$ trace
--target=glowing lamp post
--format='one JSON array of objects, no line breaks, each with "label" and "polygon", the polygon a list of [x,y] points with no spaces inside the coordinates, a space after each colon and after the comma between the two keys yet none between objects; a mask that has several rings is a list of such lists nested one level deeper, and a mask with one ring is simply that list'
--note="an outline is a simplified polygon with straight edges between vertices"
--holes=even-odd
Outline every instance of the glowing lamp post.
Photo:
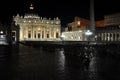
[{"label": "glowing lamp post", "polygon": [[3,31],[0,31],[0,34],[3,34]]},{"label": "glowing lamp post", "polygon": [[61,38],[62,42],[64,40],[65,36],[63,33],[60,38]]},{"label": "glowing lamp post", "polygon": [[85,32],[85,34],[87,37],[87,41],[88,41],[92,40],[89,38],[92,37],[93,33],[92,31],[88,30]]},{"label": "glowing lamp post", "polygon": [[80,26],[80,21],[77,21],[77,25]]},{"label": "glowing lamp post", "polygon": [[93,34],[94,33],[89,30],[88,29],[85,33],[85,35],[89,36]]},{"label": "glowing lamp post", "polygon": [[77,28],[80,28],[80,23],[81,25],[80,21],[77,21]]}]

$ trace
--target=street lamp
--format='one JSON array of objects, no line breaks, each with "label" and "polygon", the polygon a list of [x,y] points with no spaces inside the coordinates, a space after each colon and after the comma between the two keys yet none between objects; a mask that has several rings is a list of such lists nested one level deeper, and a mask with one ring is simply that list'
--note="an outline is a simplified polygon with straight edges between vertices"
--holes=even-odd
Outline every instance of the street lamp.
[{"label": "street lamp", "polygon": [[80,21],[77,21],[77,25],[80,26]]},{"label": "street lamp", "polygon": [[89,30],[88,30],[86,31],[85,32],[85,36],[87,37],[87,41],[91,41],[92,39],[93,32]]},{"label": "street lamp", "polygon": [[85,35],[89,36],[93,34],[94,33],[89,30],[88,29],[85,33]]},{"label": "street lamp", "polygon": [[0,31],[0,34],[3,34],[3,31]]},{"label": "street lamp", "polygon": [[64,40],[65,36],[63,33],[60,38],[61,38],[62,42]]}]

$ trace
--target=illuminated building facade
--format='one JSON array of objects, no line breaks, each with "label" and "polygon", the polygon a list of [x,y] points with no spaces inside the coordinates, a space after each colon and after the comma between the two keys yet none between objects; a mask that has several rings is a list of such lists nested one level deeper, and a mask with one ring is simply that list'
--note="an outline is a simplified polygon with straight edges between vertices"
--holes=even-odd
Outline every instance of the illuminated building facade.
[{"label": "illuminated building facade", "polygon": [[[104,20],[96,21],[95,22],[95,29],[96,31],[95,36],[95,40],[99,42],[119,42],[120,40],[120,13],[116,13],[118,14],[105,15],[104,18]],[[88,35],[86,35],[86,31],[89,27],[90,21],[82,18],[76,17],[74,21],[72,23],[68,23],[67,28],[66,27],[65,32],[62,33],[62,37],[64,37],[64,40],[77,41],[88,41]]]},{"label": "illuminated building facade", "polygon": [[89,20],[83,18],[77,17],[75,17],[73,22],[67,24],[67,28],[64,30],[69,31],[73,31],[86,30],[89,25]]},{"label": "illuminated building facade", "polygon": [[72,41],[72,40],[77,41],[95,41],[95,27],[94,12],[94,0],[90,0],[90,22],[89,20],[77,17],[76,16],[74,21],[75,22],[73,22],[69,24],[68,23],[68,28],[65,30],[69,31],[71,32],[66,32],[62,33],[62,38],[63,40],[67,40]]},{"label": "illuminated building facade", "polygon": [[66,31],[62,33],[62,38],[63,40],[74,41],[88,41],[87,38],[89,35],[90,34],[86,35],[86,31],[89,25],[89,20],[83,18],[77,17],[75,17],[73,22],[69,23],[68,24],[65,30]]},{"label": "illuminated building facade", "polygon": [[117,14],[105,15],[104,18],[105,22],[105,26],[113,26],[111,25],[115,26],[116,25],[120,25],[120,13],[115,13]]},{"label": "illuminated building facade", "polygon": [[102,26],[98,25],[96,28],[96,33],[97,41],[110,42],[119,42],[120,40],[120,13],[116,13],[118,14],[105,15],[104,18],[104,22],[100,24],[104,25]]},{"label": "illuminated building facade", "polygon": [[[59,18],[57,17],[53,19],[50,18],[48,19],[44,17],[41,17],[36,14],[32,13],[28,13],[30,14],[25,14],[24,16],[20,16],[18,13],[17,15],[13,17],[13,21],[15,22],[15,25],[19,25],[19,41],[23,41],[27,40],[31,41],[29,40],[38,41],[36,40],[41,41],[43,40],[44,41],[49,40],[47,41],[52,40],[60,40],[61,30],[61,22]],[[34,9],[33,5],[31,5],[30,8],[30,10]]]}]

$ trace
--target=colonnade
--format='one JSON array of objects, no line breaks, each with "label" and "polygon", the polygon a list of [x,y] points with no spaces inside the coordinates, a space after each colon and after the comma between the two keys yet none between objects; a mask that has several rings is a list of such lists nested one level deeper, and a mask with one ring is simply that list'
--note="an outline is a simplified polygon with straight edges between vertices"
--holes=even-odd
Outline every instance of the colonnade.
[{"label": "colonnade", "polygon": [[106,32],[104,33],[98,33],[97,35],[97,39],[96,37],[97,41],[120,41],[120,32]]}]

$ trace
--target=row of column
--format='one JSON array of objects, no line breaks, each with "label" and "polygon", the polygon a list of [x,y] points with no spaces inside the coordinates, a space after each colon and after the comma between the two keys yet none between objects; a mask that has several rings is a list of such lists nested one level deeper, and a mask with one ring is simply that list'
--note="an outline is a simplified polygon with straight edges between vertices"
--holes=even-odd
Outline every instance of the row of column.
[{"label": "row of column", "polygon": [[96,39],[99,41],[120,41],[120,33],[100,33],[98,34]]},{"label": "row of column", "polygon": [[25,27],[23,28],[21,28],[20,31],[20,40],[28,39],[32,39],[30,40],[34,39],[32,40],[37,39],[35,40],[40,39],[54,39],[59,38],[60,34],[60,30],[57,28],[53,28],[55,29],[50,28],[46,29],[47,28],[42,28],[38,29],[38,27],[34,28],[36,27],[29,27],[31,28]]}]

